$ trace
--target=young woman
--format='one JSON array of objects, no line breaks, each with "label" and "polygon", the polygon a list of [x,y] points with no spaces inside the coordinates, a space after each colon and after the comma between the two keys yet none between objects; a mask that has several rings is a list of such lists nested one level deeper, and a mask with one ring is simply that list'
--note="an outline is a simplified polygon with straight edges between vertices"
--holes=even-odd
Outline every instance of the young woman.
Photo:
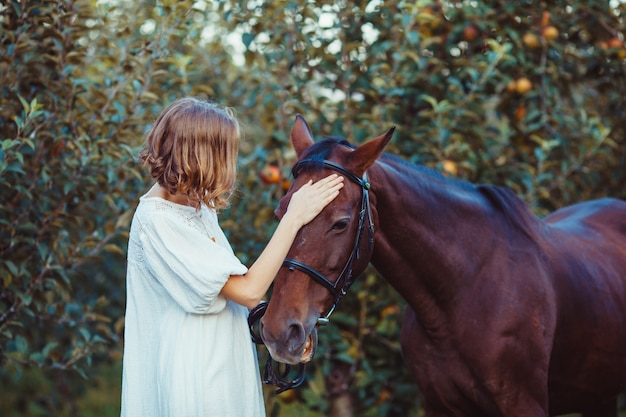
[{"label": "young woman", "polygon": [[128,417],[244,417],[264,416],[265,412],[255,348],[251,340],[247,323],[248,309],[255,307],[267,291],[300,228],[311,220],[336,197],[343,185],[343,177],[332,175],[315,183],[308,183],[293,195],[287,211],[263,252],[248,270],[236,257],[218,223],[216,211],[227,206],[235,183],[240,127],[232,111],[195,98],[183,98],[169,105],[157,119],[147,137],[146,146],[141,155],[157,183],[140,200],[133,219],[129,238],[121,415]]}]

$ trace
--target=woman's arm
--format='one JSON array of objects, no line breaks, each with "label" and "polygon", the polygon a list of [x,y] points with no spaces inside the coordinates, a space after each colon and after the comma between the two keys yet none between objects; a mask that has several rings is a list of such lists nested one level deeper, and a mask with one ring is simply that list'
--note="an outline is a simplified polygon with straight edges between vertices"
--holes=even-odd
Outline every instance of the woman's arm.
[{"label": "woman's arm", "polygon": [[245,275],[232,275],[222,289],[221,293],[227,298],[250,309],[256,307],[269,288],[290,248],[300,228],[314,219],[338,194],[343,185],[343,177],[333,174],[315,183],[309,182],[292,195],[287,211],[279,223],[273,235],[264,250]]}]

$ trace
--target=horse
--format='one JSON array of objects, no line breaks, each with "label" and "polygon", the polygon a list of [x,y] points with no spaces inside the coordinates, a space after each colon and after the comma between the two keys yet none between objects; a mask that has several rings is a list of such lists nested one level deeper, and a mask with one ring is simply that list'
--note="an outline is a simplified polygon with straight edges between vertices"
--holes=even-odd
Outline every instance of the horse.
[{"label": "horse", "polygon": [[380,275],[407,301],[400,338],[404,360],[421,393],[426,417],[540,417],[580,412],[585,417],[617,417],[617,398],[626,388],[626,201],[604,198],[562,208],[540,220],[510,189],[449,178],[430,168],[412,164],[383,150],[393,136],[394,128],[356,147],[342,138],[325,137],[316,142],[307,121],[298,114],[291,130],[291,140],[299,161],[293,167],[294,181],[274,212],[279,219],[285,214],[291,195],[305,183],[338,171],[346,180],[340,195],[311,222],[300,230],[274,282],[271,298],[259,323],[259,334],[273,359],[286,364],[301,364],[312,360],[317,346],[317,326],[325,324],[354,279],[371,262]]}]

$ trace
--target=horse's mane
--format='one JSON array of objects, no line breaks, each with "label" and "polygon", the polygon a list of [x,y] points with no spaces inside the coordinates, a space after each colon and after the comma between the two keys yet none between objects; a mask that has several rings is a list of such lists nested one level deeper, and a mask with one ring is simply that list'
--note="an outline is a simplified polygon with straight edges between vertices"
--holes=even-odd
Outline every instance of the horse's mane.
[{"label": "horse's mane", "polygon": [[513,191],[508,188],[487,184],[481,184],[476,186],[476,190],[483,195],[484,195],[494,208],[503,215],[507,222],[520,231],[533,241],[538,241],[538,234],[539,230],[537,225],[541,223],[525,204]]},{"label": "horse's mane", "polygon": [[408,162],[392,154],[384,153],[381,159],[385,162],[393,165],[406,167],[408,173],[413,172],[417,174],[425,174],[441,181],[445,184],[469,192],[477,193],[485,197],[490,206],[501,214],[508,223],[534,241],[537,241],[537,228],[538,220],[535,215],[531,212],[523,201],[511,190],[507,188],[488,184],[480,184],[476,185],[463,180],[452,179],[445,176],[438,171],[424,166]]},{"label": "horse's mane", "polygon": [[[409,175],[413,172],[416,176],[423,175],[435,178],[448,185],[470,192],[478,193],[486,198],[491,207],[501,214],[506,222],[532,240],[537,242],[539,230],[537,226],[540,222],[521,199],[511,190],[507,188],[488,184],[473,184],[466,181],[451,179],[441,174],[440,172],[422,165],[411,163],[395,155],[388,153],[383,153],[380,160],[391,165],[404,167]],[[327,137],[313,144],[302,157],[321,162],[329,157],[334,147],[340,145],[353,149],[357,147],[341,137]]]}]

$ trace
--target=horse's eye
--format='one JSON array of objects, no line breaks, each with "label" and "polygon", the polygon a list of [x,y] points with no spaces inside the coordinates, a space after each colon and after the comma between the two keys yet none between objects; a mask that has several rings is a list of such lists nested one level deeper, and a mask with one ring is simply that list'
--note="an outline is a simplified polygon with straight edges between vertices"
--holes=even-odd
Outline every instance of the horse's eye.
[{"label": "horse's eye", "polygon": [[348,220],[339,220],[332,225],[331,230],[336,231],[340,231],[344,230],[348,227],[349,223]]}]

